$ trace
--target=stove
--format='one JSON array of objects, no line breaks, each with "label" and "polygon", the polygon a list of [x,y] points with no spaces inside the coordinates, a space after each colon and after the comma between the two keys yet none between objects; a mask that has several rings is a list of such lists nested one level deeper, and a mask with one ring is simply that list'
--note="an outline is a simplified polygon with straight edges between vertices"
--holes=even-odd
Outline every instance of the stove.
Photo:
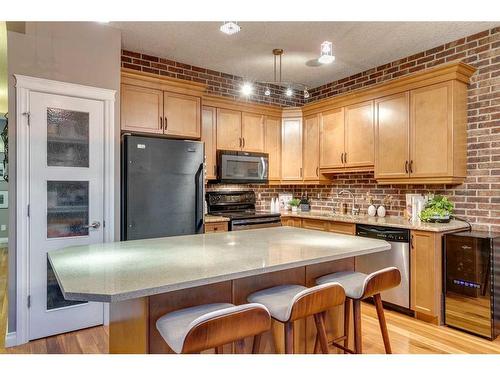
[{"label": "stove", "polygon": [[271,213],[263,211],[256,211],[255,206],[256,200],[254,191],[214,191],[206,193],[207,208],[210,215],[229,217],[229,230],[233,231],[238,230],[255,229],[259,228],[281,226],[280,213]]}]

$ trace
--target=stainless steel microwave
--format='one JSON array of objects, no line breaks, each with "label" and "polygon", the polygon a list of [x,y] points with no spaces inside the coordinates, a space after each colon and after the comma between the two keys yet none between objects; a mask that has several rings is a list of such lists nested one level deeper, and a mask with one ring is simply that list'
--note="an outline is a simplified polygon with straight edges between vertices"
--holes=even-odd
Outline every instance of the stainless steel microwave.
[{"label": "stainless steel microwave", "polygon": [[268,167],[269,165],[267,153],[262,153],[238,151],[218,150],[217,153],[217,181],[224,183],[268,183]]}]

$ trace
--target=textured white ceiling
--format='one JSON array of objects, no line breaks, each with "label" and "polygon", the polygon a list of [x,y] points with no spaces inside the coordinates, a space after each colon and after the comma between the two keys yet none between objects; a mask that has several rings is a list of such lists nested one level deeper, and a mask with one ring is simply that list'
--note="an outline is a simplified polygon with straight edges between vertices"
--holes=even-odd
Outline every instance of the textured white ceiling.
[{"label": "textured white ceiling", "polygon": [[[283,80],[303,83],[311,87],[315,87],[442,44],[500,25],[500,22],[241,22],[242,31],[229,37],[219,31],[220,22],[112,22],[110,26],[122,29],[122,48],[168,58],[181,62],[240,76],[257,81],[268,81],[273,79],[273,48],[282,48],[286,51],[283,60]],[[336,60],[333,64],[319,66],[316,62],[321,44],[326,39],[333,43]]]}]

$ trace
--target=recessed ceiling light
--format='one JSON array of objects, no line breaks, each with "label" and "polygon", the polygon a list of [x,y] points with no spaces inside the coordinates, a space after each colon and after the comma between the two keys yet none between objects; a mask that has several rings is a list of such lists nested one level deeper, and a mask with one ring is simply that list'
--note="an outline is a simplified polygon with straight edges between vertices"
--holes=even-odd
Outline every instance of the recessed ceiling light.
[{"label": "recessed ceiling light", "polygon": [[289,97],[291,97],[293,94],[293,90],[291,88],[287,88],[285,92],[285,95]]},{"label": "recessed ceiling light", "polygon": [[225,21],[221,27],[220,25],[220,31],[228,35],[232,35],[240,31],[241,29],[241,27],[236,23],[238,22],[229,21]]},{"label": "recessed ceiling light", "polygon": [[248,96],[252,94],[253,90],[253,87],[251,83],[247,82],[246,82],[242,85],[241,89],[241,93],[245,96]]},{"label": "recessed ceiling light", "polygon": [[319,62],[323,64],[327,64],[331,63],[335,60],[335,56],[333,54],[333,49],[332,42],[326,41],[324,41],[321,45],[321,53],[319,58],[318,59]]}]

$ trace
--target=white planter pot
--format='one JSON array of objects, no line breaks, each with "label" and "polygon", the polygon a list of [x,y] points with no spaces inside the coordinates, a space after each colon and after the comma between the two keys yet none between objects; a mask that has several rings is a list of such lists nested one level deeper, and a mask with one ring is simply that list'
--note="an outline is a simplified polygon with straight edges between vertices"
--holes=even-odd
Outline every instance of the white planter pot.
[{"label": "white planter pot", "polygon": [[373,204],[369,206],[367,212],[369,216],[373,217],[377,214],[377,210],[375,206]]},{"label": "white planter pot", "polygon": [[386,211],[385,207],[381,205],[381,206],[378,207],[377,211],[377,215],[380,217],[385,217],[386,213]]},{"label": "white planter pot", "polygon": [[295,213],[298,211],[298,207],[296,206],[292,206],[292,212]]}]

